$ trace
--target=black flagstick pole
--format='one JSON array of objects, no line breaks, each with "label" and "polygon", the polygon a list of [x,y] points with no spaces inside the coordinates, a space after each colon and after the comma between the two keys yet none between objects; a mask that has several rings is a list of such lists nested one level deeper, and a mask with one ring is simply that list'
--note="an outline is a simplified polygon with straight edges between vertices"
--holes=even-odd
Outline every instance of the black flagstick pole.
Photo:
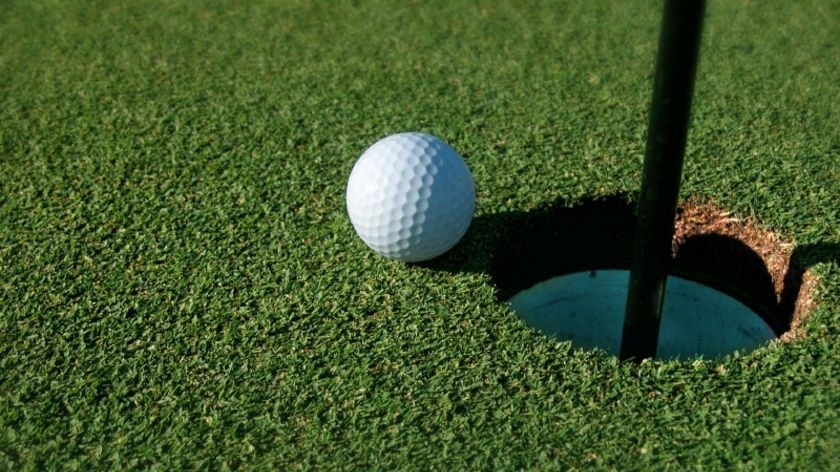
[{"label": "black flagstick pole", "polygon": [[666,0],[660,37],[642,180],[637,209],[638,223],[634,246],[621,348],[621,358],[639,360],[655,356],[666,283],[671,257],[671,243],[689,120],[694,79],[698,57],[705,0]]}]

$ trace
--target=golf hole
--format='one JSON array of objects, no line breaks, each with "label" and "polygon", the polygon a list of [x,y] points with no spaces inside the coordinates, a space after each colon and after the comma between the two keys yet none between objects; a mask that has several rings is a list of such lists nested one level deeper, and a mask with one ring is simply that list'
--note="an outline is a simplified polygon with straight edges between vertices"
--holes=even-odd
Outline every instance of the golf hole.
[{"label": "golf hole", "polygon": [[[508,301],[524,322],[544,333],[560,339],[571,341],[574,346],[589,349],[599,348],[613,355],[619,355],[628,286],[629,270],[602,270],[581,272],[555,277],[520,292]],[[702,284],[671,275],[668,279],[656,354],[656,358],[690,358],[694,357],[715,358],[737,351],[754,349],[777,337],[774,332],[759,314],[729,295]]]},{"label": "golf hole", "polygon": [[[688,203],[678,210],[672,269],[668,278],[656,355],[657,359],[692,358],[716,359],[729,354],[756,349],[777,338],[791,337],[811,296],[813,283],[789,245],[783,244],[775,234],[758,229],[754,223],[740,220],[712,206]],[[626,195],[588,200],[570,207],[560,202],[542,209],[517,215],[506,224],[508,231],[497,246],[490,270],[500,299],[508,304],[527,325],[549,336],[568,341],[578,348],[603,350],[612,355],[619,355],[624,317],[635,223],[633,205]]]}]

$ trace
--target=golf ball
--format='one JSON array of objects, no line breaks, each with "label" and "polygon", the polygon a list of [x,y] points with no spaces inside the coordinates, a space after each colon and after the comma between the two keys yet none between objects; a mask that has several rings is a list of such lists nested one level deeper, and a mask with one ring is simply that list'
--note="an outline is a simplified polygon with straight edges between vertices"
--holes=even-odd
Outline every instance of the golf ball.
[{"label": "golf ball", "polygon": [[365,150],[352,169],[346,191],[347,210],[354,229],[367,246],[383,256],[407,262],[416,262],[434,258],[449,250],[464,236],[471,222],[475,207],[475,189],[470,171],[459,154],[439,138],[424,133],[401,133],[386,137]]}]

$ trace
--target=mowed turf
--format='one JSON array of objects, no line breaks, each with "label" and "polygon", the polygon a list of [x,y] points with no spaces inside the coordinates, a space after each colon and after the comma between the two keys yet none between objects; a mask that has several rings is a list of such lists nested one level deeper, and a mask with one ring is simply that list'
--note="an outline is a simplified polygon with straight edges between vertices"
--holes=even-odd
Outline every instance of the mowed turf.
[{"label": "mowed turf", "polygon": [[[312,1],[4,1],[0,14],[0,470],[229,468],[353,470],[574,469],[828,469],[840,465],[840,264],[838,29],[839,7],[830,0],[791,2],[712,1],[708,5],[682,194],[709,200],[811,249],[806,262],[820,278],[816,308],[804,322],[805,337],[714,362],[696,360],[623,364],[600,352],[585,352],[533,332],[498,298],[489,271],[508,218],[554,204],[638,189],[661,5],[647,1],[316,2]],[[436,265],[408,266],[379,257],[356,238],[344,209],[344,184],[356,157],[378,138],[407,129],[435,133],[462,153],[475,176],[478,217],[463,243]]]}]

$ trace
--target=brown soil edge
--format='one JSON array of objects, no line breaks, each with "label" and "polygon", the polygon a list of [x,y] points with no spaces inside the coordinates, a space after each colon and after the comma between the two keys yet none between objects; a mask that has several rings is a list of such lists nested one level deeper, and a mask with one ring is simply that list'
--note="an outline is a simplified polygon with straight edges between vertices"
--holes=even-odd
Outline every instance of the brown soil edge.
[{"label": "brown soil edge", "polygon": [[[738,217],[714,204],[699,201],[695,199],[689,199],[681,204],[676,218],[673,245],[674,253],[690,237],[699,235],[714,234],[735,238],[745,244],[761,257],[773,281],[777,302],[780,301],[786,275],[790,272],[791,258],[795,244],[784,240],[779,234],[763,228],[752,218]],[[786,343],[806,335],[803,325],[803,321],[814,307],[818,277],[810,270],[806,270],[802,276],[802,282],[790,323],[790,329],[778,338]]]}]

